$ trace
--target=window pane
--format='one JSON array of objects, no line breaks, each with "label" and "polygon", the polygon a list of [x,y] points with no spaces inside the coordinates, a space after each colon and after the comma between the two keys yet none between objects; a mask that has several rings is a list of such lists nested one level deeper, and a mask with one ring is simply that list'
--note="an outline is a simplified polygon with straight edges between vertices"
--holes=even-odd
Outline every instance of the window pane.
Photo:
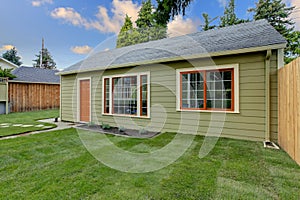
[{"label": "window pane", "polygon": [[108,113],[110,112],[109,108],[110,104],[109,98],[110,100],[110,91],[109,93],[110,87],[109,78],[105,78],[104,81],[104,113]]},{"label": "window pane", "polygon": [[141,116],[147,116],[148,114],[148,107],[147,103],[148,99],[147,100],[148,96],[148,88],[147,75],[141,75],[140,80],[141,78],[141,99],[140,103],[141,108],[140,113]]},{"label": "window pane", "polygon": [[190,72],[192,73],[187,73],[181,74],[181,108],[199,109],[204,107],[204,85],[203,72]]},{"label": "window pane", "polygon": [[137,89],[136,91],[137,85],[137,77],[135,76],[131,76],[129,77],[125,77],[113,78],[113,84],[114,82],[113,89],[113,104],[114,108],[113,110],[115,114],[120,114],[135,115],[137,112]]},{"label": "window pane", "polygon": [[209,109],[231,109],[231,103],[232,103],[231,99],[232,95],[232,91],[231,87],[232,83],[231,76],[232,78],[232,70],[224,71],[209,71],[206,73],[207,79],[207,92],[206,90],[207,99],[206,101],[208,110]]},{"label": "window pane", "polygon": [[223,72],[224,76],[223,74],[224,78],[222,79],[227,80],[231,80],[232,75],[231,72],[232,71],[225,71]]}]

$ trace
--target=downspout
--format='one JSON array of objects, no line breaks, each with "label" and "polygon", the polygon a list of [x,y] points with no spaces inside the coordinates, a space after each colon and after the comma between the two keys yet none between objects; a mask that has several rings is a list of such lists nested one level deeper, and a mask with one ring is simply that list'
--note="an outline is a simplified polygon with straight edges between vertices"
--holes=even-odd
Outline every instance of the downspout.
[{"label": "downspout", "polygon": [[267,50],[267,52],[265,60],[265,99],[266,97],[265,102],[265,142],[269,142],[271,141],[270,138],[271,138],[270,133],[270,76],[271,58],[272,52],[271,50]]}]

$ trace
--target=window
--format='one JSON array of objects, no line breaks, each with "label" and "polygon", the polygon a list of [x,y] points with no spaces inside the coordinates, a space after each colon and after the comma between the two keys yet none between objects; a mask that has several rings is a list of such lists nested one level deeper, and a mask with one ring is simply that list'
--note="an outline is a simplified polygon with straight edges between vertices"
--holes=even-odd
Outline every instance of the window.
[{"label": "window", "polygon": [[109,113],[110,111],[110,106],[109,108],[110,102],[110,83],[108,78],[105,78],[104,81],[104,113]]},{"label": "window", "polygon": [[180,70],[178,72],[180,82],[178,87],[180,96],[178,108],[181,110],[192,110],[231,111],[238,112],[238,105],[235,99],[238,92],[237,85],[235,89],[235,83],[237,78],[238,70],[237,65],[235,65],[230,67],[213,69],[212,67],[205,68],[201,69],[187,70],[186,71]]},{"label": "window", "polygon": [[103,114],[125,115],[132,116],[136,116],[149,117],[148,109],[149,111],[149,82],[148,84],[149,79],[148,74],[136,74],[132,75],[125,75],[106,77],[103,78]]},{"label": "window", "polygon": [[147,116],[148,114],[148,86],[147,75],[142,75],[141,78],[141,83],[140,96],[141,100],[140,103],[140,107],[141,115],[143,116]]}]

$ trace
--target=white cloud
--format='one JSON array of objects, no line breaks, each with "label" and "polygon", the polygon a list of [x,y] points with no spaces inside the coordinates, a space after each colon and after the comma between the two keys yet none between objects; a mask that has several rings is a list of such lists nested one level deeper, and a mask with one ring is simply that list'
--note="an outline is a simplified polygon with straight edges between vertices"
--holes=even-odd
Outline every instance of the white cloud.
[{"label": "white cloud", "polygon": [[87,54],[91,52],[92,50],[92,48],[90,46],[86,45],[84,46],[77,46],[71,47],[71,51],[74,53],[79,54]]},{"label": "white cloud", "polygon": [[0,51],[5,51],[13,49],[15,47],[12,45],[3,45],[0,49]]},{"label": "white cloud", "polygon": [[53,2],[53,0],[35,0],[31,2],[32,6],[37,7],[39,7],[45,4],[52,4]]},{"label": "white cloud", "polygon": [[82,18],[81,15],[72,8],[68,7],[64,8],[65,7],[59,7],[61,8],[57,8],[51,12],[51,16],[56,19],[62,19],[65,21],[63,22],[69,23],[75,26],[83,26],[87,28],[89,24],[86,19]]},{"label": "white cloud", "polygon": [[68,7],[63,7],[57,8],[51,12],[51,16],[56,19],[62,19],[65,23],[69,23],[75,26],[81,27],[85,27],[87,29],[95,29],[103,33],[118,33],[120,29],[123,24],[124,20],[126,14],[131,17],[132,21],[135,21],[137,18],[139,9],[140,9],[139,5],[132,2],[131,0],[127,1],[113,0],[112,3],[112,7],[109,12],[106,7],[100,6],[98,8],[98,12],[96,15],[96,19],[93,20],[82,17],[81,14],[76,11],[72,8]]},{"label": "white cloud", "polygon": [[220,7],[224,7],[225,9],[227,2],[227,0],[218,0],[218,2],[220,5]]},{"label": "white cloud", "polygon": [[200,24],[200,20],[193,20],[189,18],[185,19],[180,15],[181,16],[176,16],[175,19],[168,24],[168,30],[167,30],[169,37],[171,37],[183,35],[195,32],[197,31]]}]

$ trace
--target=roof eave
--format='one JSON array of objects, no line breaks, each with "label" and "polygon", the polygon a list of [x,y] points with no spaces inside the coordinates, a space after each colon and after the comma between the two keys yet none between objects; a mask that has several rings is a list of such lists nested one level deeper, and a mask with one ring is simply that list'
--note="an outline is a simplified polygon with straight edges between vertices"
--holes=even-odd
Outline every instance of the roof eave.
[{"label": "roof eave", "polygon": [[[255,52],[263,51],[267,50],[282,49],[286,47],[286,43],[278,43],[280,44],[268,45],[269,46],[253,47],[248,48],[233,50],[229,50],[217,52],[208,53],[191,55],[187,56],[178,56],[169,58],[165,58],[154,60],[145,61],[128,63],[120,65],[116,65],[108,66],[106,69],[112,69],[128,67],[140,65],[154,64],[157,63],[168,62],[177,61],[185,59],[185,60],[192,59],[203,58],[221,56],[229,55],[234,54],[248,53]],[[59,72],[55,74],[60,76],[64,75],[80,73],[105,70],[105,69],[99,67],[94,67],[96,68],[92,68],[84,70],[75,70],[64,72]]]},{"label": "roof eave", "polygon": [[19,66],[13,63],[2,57],[0,57],[0,59],[1,59],[7,63],[13,66],[15,68],[13,69],[19,68]]}]

